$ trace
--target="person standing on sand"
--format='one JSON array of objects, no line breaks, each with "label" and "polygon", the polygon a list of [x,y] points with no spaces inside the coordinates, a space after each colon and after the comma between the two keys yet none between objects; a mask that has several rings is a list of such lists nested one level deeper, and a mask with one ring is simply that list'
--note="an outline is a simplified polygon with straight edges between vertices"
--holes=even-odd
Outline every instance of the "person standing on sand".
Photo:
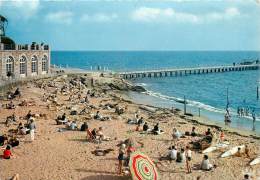
[{"label": "person standing on sand", "polygon": [[91,81],[91,86],[94,87],[94,80],[92,76]]},{"label": "person standing on sand", "polygon": [[255,128],[256,116],[254,109],[252,112],[253,124],[253,129],[251,130],[255,131]]},{"label": "person standing on sand", "polygon": [[223,142],[224,140],[224,132],[222,130],[220,133],[220,142]]},{"label": "person standing on sand", "polygon": [[118,169],[118,174],[121,174],[122,172],[123,164],[124,156],[126,152],[126,145],[125,144],[121,144],[120,148],[119,149],[119,153],[118,158],[119,162]]},{"label": "person standing on sand", "polygon": [[191,151],[189,146],[186,146],[185,154],[186,158],[186,165],[188,173],[192,173],[191,166],[192,152],[193,151]]},{"label": "person standing on sand", "polygon": [[32,118],[29,125],[30,133],[31,141],[34,141],[35,137],[35,133],[36,125],[33,119]]}]

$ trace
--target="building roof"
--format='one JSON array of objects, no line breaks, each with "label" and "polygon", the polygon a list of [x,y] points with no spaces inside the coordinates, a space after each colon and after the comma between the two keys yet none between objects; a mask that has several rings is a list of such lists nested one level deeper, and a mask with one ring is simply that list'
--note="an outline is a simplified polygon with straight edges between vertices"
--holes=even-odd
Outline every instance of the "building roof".
[{"label": "building roof", "polygon": [[6,36],[0,36],[0,43],[4,44],[4,49],[9,50],[11,50],[15,49],[15,42],[10,38]]},{"label": "building roof", "polygon": [[0,21],[3,21],[8,22],[8,21],[4,16],[0,15]]}]

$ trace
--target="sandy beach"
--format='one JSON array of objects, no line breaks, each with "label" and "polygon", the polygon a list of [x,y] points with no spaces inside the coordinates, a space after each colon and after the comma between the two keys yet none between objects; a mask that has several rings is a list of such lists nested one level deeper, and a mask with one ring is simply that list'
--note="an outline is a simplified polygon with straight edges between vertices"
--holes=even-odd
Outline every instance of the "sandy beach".
[{"label": "sandy beach", "polygon": [[[11,136],[10,129],[17,129],[19,122],[26,123],[25,117],[30,109],[35,116],[36,128],[35,140],[31,143],[29,135],[17,135],[20,142],[19,146],[10,149],[15,156],[10,159],[0,159],[0,179],[5,180],[18,173],[21,180],[116,180],[131,179],[130,174],[118,175],[118,143],[132,137],[136,149],[148,155],[156,164],[161,180],[175,179],[180,180],[189,180],[198,179],[202,180],[217,179],[234,180],[243,179],[244,174],[248,173],[255,180],[260,179],[260,164],[253,166],[248,166],[249,162],[260,154],[260,144],[258,136],[227,129],[224,130],[225,138],[230,144],[227,148],[208,153],[210,162],[217,167],[210,171],[203,171],[199,169],[204,154],[199,150],[192,150],[192,173],[187,173],[186,164],[165,160],[160,161],[160,156],[168,153],[169,146],[176,145],[178,149],[190,145],[190,141],[197,141],[196,137],[186,136],[175,142],[172,137],[173,128],[177,128],[181,133],[190,132],[194,125],[198,134],[204,135],[209,127],[213,135],[213,144],[220,138],[220,127],[212,125],[208,126],[205,122],[190,119],[189,117],[183,116],[183,112],[179,111],[145,106],[129,101],[124,92],[138,89],[118,78],[107,74],[103,78],[98,74],[76,74],[74,75],[62,75],[33,81],[19,86],[22,95],[12,100],[16,109],[6,109],[4,105],[10,103],[10,100],[1,100],[0,119],[0,135],[7,134]],[[104,135],[110,137],[110,141],[103,141],[99,144],[87,141],[87,132],[66,130],[64,125],[57,125],[55,120],[65,112],[68,120],[76,121],[79,128],[83,122],[87,122],[89,129],[102,127]],[[133,119],[136,111],[152,129],[157,122],[165,133],[160,135],[146,134],[136,130],[136,125],[127,124],[128,119]],[[250,152],[250,157],[243,156],[239,157],[233,156],[225,158],[218,157],[225,151],[237,145],[248,145]],[[113,149],[104,156],[97,156],[91,152],[97,149]],[[102,116],[107,116],[111,120],[103,121],[97,120],[92,117],[98,110]],[[107,108],[106,104],[115,105],[125,110],[121,115],[115,114],[115,108]],[[5,124],[6,117],[16,114],[16,122],[12,122],[8,128]],[[80,101],[88,96],[88,104]],[[27,105],[19,106],[19,104],[26,99]],[[94,96],[87,95],[87,91],[95,92]],[[78,115],[70,115],[71,111],[76,111]],[[12,93],[17,88],[13,86]],[[91,80],[95,81],[92,86]],[[80,113],[85,108],[85,112]]]}]

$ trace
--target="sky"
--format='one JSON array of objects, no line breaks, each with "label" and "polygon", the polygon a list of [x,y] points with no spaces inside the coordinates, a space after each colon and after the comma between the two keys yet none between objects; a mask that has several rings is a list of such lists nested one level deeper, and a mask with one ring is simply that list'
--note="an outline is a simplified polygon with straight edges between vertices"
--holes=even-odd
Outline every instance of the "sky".
[{"label": "sky", "polygon": [[214,50],[260,50],[260,0],[156,0],[143,1],[139,0],[84,0],[47,1],[35,0],[18,0],[14,1],[10,0],[0,0],[0,14],[9,19],[6,35],[14,39],[17,43],[24,44],[34,42],[43,42],[50,45],[53,50],[140,50],[195,50],[199,51]]}]

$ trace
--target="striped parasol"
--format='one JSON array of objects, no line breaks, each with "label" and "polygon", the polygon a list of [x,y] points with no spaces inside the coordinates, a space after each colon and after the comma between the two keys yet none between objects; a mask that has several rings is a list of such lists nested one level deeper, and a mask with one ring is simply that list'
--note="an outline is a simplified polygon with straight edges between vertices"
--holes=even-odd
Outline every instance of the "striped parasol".
[{"label": "striped parasol", "polygon": [[130,158],[129,165],[133,180],[158,180],[158,173],[154,164],[150,159],[149,157],[144,154],[140,152],[137,151],[132,153]]}]

